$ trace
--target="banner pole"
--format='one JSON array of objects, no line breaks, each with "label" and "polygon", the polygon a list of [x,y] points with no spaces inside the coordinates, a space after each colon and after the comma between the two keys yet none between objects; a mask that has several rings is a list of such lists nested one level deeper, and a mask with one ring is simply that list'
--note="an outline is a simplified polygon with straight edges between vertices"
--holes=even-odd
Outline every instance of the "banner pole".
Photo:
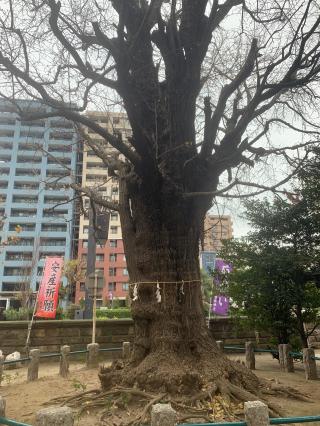
[{"label": "banner pole", "polygon": [[92,343],[95,343],[96,331],[96,307],[97,289],[97,273],[95,270],[94,284],[94,288],[93,305],[93,320],[92,339]]},{"label": "banner pole", "polygon": [[38,298],[41,285],[43,278],[44,273],[45,265],[44,266],[41,278],[39,285],[38,292],[37,290],[36,298],[34,306],[31,320],[28,325],[28,331],[26,343],[26,350],[28,357],[29,355],[29,349],[30,341],[32,326],[34,321],[34,317],[36,310],[38,302]]}]

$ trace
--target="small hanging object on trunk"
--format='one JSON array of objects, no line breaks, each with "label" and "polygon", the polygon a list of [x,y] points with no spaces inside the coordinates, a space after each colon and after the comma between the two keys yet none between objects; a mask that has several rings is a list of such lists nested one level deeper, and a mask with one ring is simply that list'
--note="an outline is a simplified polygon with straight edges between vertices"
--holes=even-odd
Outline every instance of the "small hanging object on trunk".
[{"label": "small hanging object on trunk", "polygon": [[157,282],[156,293],[156,298],[158,303],[161,303],[162,297],[161,298],[160,287],[159,282]]},{"label": "small hanging object on trunk", "polygon": [[133,292],[133,296],[132,300],[135,301],[138,299],[138,285],[136,282],[134,285]]},{"label": "small hanging object on trunk", "polygon": [[177,293],[178,303],[182,304],[181,303],[183,302],[184,294],[184,282],[183,280],[181,284],[177,283],[178,287],[177,291],[178,295]]}]

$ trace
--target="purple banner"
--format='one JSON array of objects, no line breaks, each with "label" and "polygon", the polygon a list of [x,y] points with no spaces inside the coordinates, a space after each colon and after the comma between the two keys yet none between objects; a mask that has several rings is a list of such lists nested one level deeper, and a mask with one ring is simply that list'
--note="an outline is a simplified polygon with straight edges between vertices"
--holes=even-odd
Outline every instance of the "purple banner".
[{"label": "purple banner", "polygon": [[[221,259],[216,259],[215,265],[215,269],[218,273],[218,275],[215,279],[215,283],[216,287],[220,287],[222,283],[226,284],[227,277],[225,276],[232,271],[232,266]],[[230,302],[228,297],[223,295],[214,296],[212,303],[212,312],[217,315],[225,316],[228,315],[229,307]]]},{"label": "purple banner", "polygon": [[217,315],[225,316],[228,315],[229,307],[229,298],[225,296],[221,295],[216,295],[218,296],[214,296],[213,301],[212,307],[212,311]]}]

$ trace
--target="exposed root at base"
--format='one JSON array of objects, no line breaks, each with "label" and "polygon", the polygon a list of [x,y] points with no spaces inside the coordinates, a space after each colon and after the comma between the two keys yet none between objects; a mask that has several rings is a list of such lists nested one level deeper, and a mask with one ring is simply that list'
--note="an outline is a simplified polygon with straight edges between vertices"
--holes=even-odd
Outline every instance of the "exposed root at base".
[{"label": "exposed root at base", "polygon": [[283,386],[266,383],[258,389],[256,395],[225,380],[220,380],[212,384],[195,395],[181,396],[175,397],[166,393],[157,394],[137,389],[118,386],[106,391],[99,389],[79,393],[71,397],[58,398],[51,400],[49,404],[67,405],[78,410],[78,415],[88,412],[99,412],[101,424],[109,424],[113,414],[123,411],[128,413],[128,408],[135,407],[135,416],[120,423],[124,426],[132,426],[141,425],[148,421],[152,405],[159,402],[170,403],[177,412],[179,422],[190,420],[204,420],[208,422],[225,420],[230,421],[235,421],[243,418],[243,402],[251,400],[260,400],[268,405],[271,417],[284,416],[279,407],[268,400],[268,395],[281,395],[305,401],[311,401],[294,389]]}]

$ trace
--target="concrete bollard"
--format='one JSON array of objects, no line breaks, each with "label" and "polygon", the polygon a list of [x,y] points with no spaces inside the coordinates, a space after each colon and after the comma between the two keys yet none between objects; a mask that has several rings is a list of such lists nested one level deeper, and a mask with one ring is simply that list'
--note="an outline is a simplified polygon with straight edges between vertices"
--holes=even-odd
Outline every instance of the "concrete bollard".
[{"label": "concrete bollard", "polygon": [[314,359],[315,355],[314,349],[312,348],[304,348],[303,351],[303,361],[305,373],[306,380],[315,380],[318,378],[317,373],[316,360]]},{"label": "concrete bollard", "polygon": [[99,363],[99,344],[97,343],[91,343],[87,345],[87,351],[88,349],[86,364],[88,368],[93,368],[98,367]]},{"label": "concrete bollard", "polygon": [[60,367],[59,372],[60,376],[64,377],[65,379],[68,375],[69,371],[69,360],[70,346],[66,345],[65,345],[61,347]]},{"label": "concrete bollard", "polygon": [[245,342],[245,352],[246,364],[247,368],[251,370],[255,370],[255,359],[254,346],[253,342],[249,341],[250,342]]},{"label": "concrete bollard", "polygon": [[128,360],[130,357],[130,342],[123,342],[122,349],[122,355],[123,359]]},{"label": "concrete bollard", "polygon": [[168,404],[156,404],[152,406],[151,413],[151,426],[175,426],[177,422],[177,415],[176,411],[172,408],[170,403]]},{"label": "concrete bollard", "polygon": [[0,417],[5,417],[6,403],[6,401],[4,397],[0,396]]},{"label": "concrete bollard", "polygon": [[2,381],[3,376],[4,364],[3,364],[5,359],[4,355],[0,355],[0,386]]},{"label": "concrete bollard", "polygon": [[35,422],[35,426],[74,426],[74,418],[73,413],[70,407],[65,406],[61,407],[52,406],[39,410],[36,414]]},{"label": "concrete bollard", "polygon": [[290,353],[292,350],[292,348],[290,344],[283,344],[283,351],[284,367],[284,371],[289,372],[294,372],[294,367],[293,358],[290,354]]},{"label": "concrete bollard", "polygon": [[269,421],[269,417],[268,406],[262,402],[260,401],[249,401],[244,403],[244,408],[245,420],[248,426],[269,426],[270,422]]},{"label": "concrete bollard", "polygon": [[283,348],[283,344],[279,344],[278,346],[279,362],[280,370],[283,371],[285,370],[284,361]]},{"label": "concrete bollard", "polygon": [[217,340],[219,341],[216,341],[217,346],[220,351],[223,352],[224,350],[224,342],[221,340]]},{"label": "concrete bollard", "polygon": [[38,375],[40,358],[40,350],[38,349],[31,349],[30,352],[29,357],[30,355],[30,362],[28,368],[27,381],[34,381],[38,379]]}]

